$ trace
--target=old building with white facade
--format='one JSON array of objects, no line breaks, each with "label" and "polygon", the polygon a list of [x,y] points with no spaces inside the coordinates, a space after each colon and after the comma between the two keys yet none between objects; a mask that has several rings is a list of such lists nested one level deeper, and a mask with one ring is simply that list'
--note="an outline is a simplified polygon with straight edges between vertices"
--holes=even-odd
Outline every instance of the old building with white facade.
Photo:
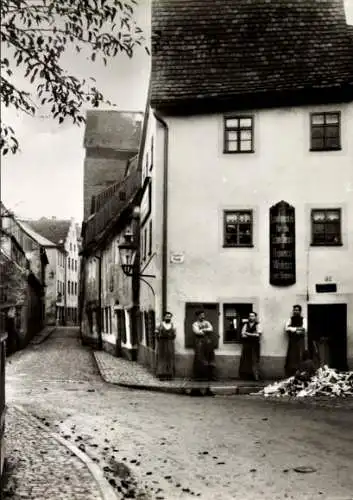
[{"label": "old building with white facade", "polygon": [[[139,234],[135,231],[136,222],[133,216],[134,208],[139,205],[139,198],[141,190],[141,170],[137,162],[136,154],[138,150],[142,113],[126,112],[113,112],[104,117],[104,110],[94,129],[94,136],[91,142],[92,126],[87,122],[85,136],[86,158],[85,162],[84,195],[86,206],[90,205],[90,212],[86,212],[82,232],[80,307],[80,320],[82,340],[87,344],[104,349],[114,355],[132,360],[137,359],[139,325],[140,321],[138,301],[139,297],[139,278],[125,275],[122,269],[119,254],[119,244],[125,239],[125,233]],[[93,157],[90,144],[94,141],[98,144]],[[138,260],[134,266],[138,268]]]},{"label": "old building with white facade", "polygon": [[0,286],[0,317],[2,332],[7,326],[7,318],[13,318],[14,328],[8,330],[7,353],[12,352],[25,346],[37,332],[43,328],[45,320],[45,311],[46,269],[48,262],[45,244],[38,235],[34,235],[32,231],[27,230],[12,212],[8,210],[1,204]]},{"label": "old building with white facade", "polygon": [[78,320],[79,263],[79,254],[77,228],[74,220],[59,220],[55,218],[41,218],[40,220],[22,221],[21,224],[27,231],[32,233],[41,243],[45,247],[49,262],[46,271],[46,322],[49,324],[77,324]]},{"label": "old building with white facade", "polygon": [[[205,6],[199,1],[182,2],[175,0],[158,0],[152,6],[152,68],[149,104],[140,154],[143,170],[144,191],[141,206],[141,272],[157,276],[149,280],[156,295],[141,285],[141,307],[144,312],[154,311],[158,321],[163,311],[172,311],[177,330],[176,347],[176,369],[179,376],[190,375],[193,355],[191,326],[195,311],[202,306],[220,336],[216,353],[220,377],[237,377],[241,349],[240,332],[242,321],[252,309],[257,312],[264,330],[261,355],[263,372],[266,377],[282,376],[287,342],[283,328],[294,304],[300,304],[308,321],[309,340],[322,335],[329,337],[332,365],[341,369],[353,366],[353,43],[352,29],[346,24],[343,0],[249,1],[222,0]],[[147,336],[143,335],[139,356],[141,362],[153,367],[154,351]]]},{"label": "old building with white facade", "polygon": [[104,349],[114,355],[132,360],[137,359],[138,339],[139,313],[138,301],[139,297],[139,280],[125,275],[121,268],[119,246],[124,239],[126,233],[136,233],[133,210],[139,203],[141,176],[135,158],[128,162],[128,166],[125,178],[118,185],[114,195],[107,199],[104,209],[98,212],[84,225],[83,232],[81,305],[82,309],[81,326],[82,336],[85,343]]}]

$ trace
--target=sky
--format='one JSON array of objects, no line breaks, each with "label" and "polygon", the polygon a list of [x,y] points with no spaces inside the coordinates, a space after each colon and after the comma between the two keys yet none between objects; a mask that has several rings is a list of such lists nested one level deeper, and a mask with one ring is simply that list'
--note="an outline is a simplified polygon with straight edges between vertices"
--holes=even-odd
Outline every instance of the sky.
[{"label": "sky", "polygon": [[[73,218],[81,223],[83,216],[83,173],[84,153],[83,142],[84,126],[79,127],[66,123],[59,125],[49,118],[29,117],[2,109],[2,119],[14,127],[21,146],[21,151],[15,155],[8,155],[2,158],[1,189],[2,199],[6,207],[14,211],[19,217],[36,219],[42,217]],[[80,55],[74,54],[69,57],[68,66],[76,75],[84,77],[94,76],[105,97],[116,104],[116,109],[138,111],[143,111],[145,106],[150,65],[150,58],[143,48],[138,48],[132,59],[122,54],[110,61],[108,65],[92,64]],[[139,6],[136,11],[136,20],[148,39],[150,32],[150,0],[139,0]],[[345,0],[347,21],[353,25],[353,0]]]},{"label": "sky", "polygon": [[[83,216],[83,178],[84,150],[83,145],[84,125],[79,127],[68,122],[61,125],[49,118],[29,117],[12,110],[2,109],[2,120],[13,127],[20,142],[21,151],[15,155],[9,154],[1,158],[1,192],[2,200],[7,208],[13,210],[18,217],[36,219],[42,217],[73,218],[81,223]],[[124,53],[109,61],[107,67],[99,63],[92,63],[83,56],[73,53],[68,56],[66,65],[75,75],[86,78],[92,76],[96,78],[98,87],[107,99],[115,103],[117,110],[144,111],[145,107],[150,66],[150,57],[143,48],[138,47],[131,60]],[[150,27],[150,0],[139,0],[139,6],[135,12],[137,24],[144,30],[145,36],[149,39]],[[19,77],[19,86],[23,87],[24,81]]]}]

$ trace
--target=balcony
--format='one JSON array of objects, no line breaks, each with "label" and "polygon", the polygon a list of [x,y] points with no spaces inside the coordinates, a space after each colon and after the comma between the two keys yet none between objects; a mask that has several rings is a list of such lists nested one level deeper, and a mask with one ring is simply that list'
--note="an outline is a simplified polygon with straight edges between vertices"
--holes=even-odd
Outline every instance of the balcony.
[{"label": "balcony", "polygon": [[[84,239],[84,247],[96,241],[101,237],[108,226],[113,221],[121,214],[124,209],[128,207],[134,197],[138,193],[141,188],[141,171],[136,168],[120,183],[111,187],[110,197],[107,200],[94,215],[92,218],[87,220]],[[116,185],[116,191],[112,190]]]}]

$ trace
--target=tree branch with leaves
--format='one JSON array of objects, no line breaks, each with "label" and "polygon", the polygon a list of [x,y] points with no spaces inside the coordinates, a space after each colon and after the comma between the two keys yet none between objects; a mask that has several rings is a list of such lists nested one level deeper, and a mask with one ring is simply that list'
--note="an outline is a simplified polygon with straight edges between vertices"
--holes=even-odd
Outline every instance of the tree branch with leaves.
[{"label": "tree branch with leaves", "polygon": [[[1,72],[0,83],[1,105],[34,116],[39,109],[44,106],[49,107],[49,114],[61,124],[68,119],[77,124],[84,122],[85,106],[97,107],[102,103],[110,104],[96,86],[95,78],[84,79],[67,71],[63,59],[68,50],[74,50],[77,54],[87,52],[92,62],[101,59],[106,66],[109,59],[120,53],[125,53],[128,57],[132,57],[136,46],[141,46],[145,41],[141,30],[134,21],[134,14],[137,0],[0,0],[1,28]],[[19,145],[15,132],[10,125],[1,122],[0,151],[4,155],[9,152],[16,153]],[[16,70],[20,70],[31,90],[18,88]]]}]

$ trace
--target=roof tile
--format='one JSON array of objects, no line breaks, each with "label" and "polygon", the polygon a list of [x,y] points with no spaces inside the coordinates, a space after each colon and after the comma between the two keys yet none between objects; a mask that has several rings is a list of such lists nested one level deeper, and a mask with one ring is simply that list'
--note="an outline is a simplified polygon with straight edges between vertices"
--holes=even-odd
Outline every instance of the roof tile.
[{"label": "roof tile", "polygon": [[154,0],[152,6],[152,86],[151,103],[153,107],[172,106],[186,100],[221,99],[244,95],[272,92],[327,88],[337,86],[353,86],[353,39],[351,27],[346,24],[343,0]]}]

